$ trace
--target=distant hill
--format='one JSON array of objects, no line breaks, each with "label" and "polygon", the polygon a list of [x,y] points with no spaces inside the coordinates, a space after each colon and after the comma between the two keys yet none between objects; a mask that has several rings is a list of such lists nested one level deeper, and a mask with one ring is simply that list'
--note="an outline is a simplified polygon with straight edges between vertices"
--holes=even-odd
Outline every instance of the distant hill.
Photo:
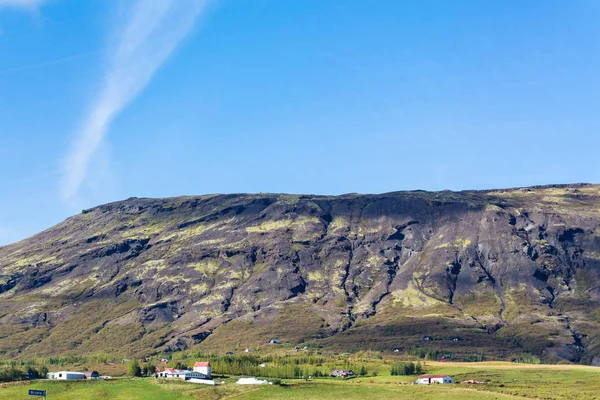
[{"label": "distant hill", "polygon": [[110,353],[128,355],[142,355],[187,348],[224,352],[265,345],[273,337],[285,344],[319,345],[337,351],[431,348],[452,354],[459,359],[483,352],[489,358],[509,359],[523,353],[532,353],[548,361],[567,360],[584,364],[600,363],[600,186],[582,184],[486,191],[442,192],[411,191],[371,195],[322,196],[273,194],[216,195],[162,199],[130,199],[89,209],[35,236],[0,249],[0,358]]}]

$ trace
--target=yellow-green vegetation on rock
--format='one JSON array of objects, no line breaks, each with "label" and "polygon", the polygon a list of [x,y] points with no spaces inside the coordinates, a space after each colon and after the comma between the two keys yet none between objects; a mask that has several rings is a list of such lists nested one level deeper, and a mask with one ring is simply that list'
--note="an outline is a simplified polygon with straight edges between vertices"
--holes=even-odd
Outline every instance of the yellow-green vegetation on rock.
[{"label": "yellow-green vegetation on rock", "polygon": [[443,302],[428,296],[418,289],[414,281],[410,281],[406,289],[395,291],[391,293],[394,303],[398,303],[404,307],[420,309],[425,308],[431,308],[435,309],[436,306],[446,306]]},{"label": "yellow-green vegetation on rock", "polygon": [[450,243],[444,243],[437,246],[436,245],[436,249],[448,248],[457,249],[463,249],[470,245],[472,240],[468,239],[459,238]]}]

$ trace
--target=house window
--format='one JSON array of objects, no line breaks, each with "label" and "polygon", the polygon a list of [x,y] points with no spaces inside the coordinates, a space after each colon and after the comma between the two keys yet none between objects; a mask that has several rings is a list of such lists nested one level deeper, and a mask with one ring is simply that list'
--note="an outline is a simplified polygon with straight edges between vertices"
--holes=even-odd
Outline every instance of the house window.
[{"label": "house window", "polygon": [[62,375],[60,372],[59,377],[59,378],[63,376]]}]

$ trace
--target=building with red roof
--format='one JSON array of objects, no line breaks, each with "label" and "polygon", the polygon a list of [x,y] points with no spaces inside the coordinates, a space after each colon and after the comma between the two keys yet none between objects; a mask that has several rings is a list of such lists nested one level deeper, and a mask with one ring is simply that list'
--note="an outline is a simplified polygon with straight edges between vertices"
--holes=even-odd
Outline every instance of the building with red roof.
[{"label": "building with red roof", "polygon": [[211,376],[211,369],[210,362],[196,362],[193,367],[193,371],[196,372],[203,374],[210,378]]}]

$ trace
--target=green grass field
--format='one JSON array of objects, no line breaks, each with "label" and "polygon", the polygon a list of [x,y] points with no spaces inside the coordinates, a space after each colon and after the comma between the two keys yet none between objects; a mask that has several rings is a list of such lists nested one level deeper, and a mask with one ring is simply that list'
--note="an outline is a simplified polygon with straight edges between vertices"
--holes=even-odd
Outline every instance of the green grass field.
[{"label": "green grass field", "polygon": [[395,398],[422,400],[471,399],[552,399],[560,400],[583,399],[600,399],[600,368],[565,365],[528,365],[497,362],[479,363],[428,363],[428,372],[450,374],[457,381],[472,379],[487,382],[481,385],[441,385],[423,386],[402,384],[416,379],[411,376],[398,377],[383,373],[375,377],[344,380],[328,379],[316,379],[308,382],[287,380],[283,386],[242,386],[234,384],[236,377],[226,378],[226,384],[213,387],[176,381],[167,381],[150,378],[122,378],[109,381],[53,382],[41,381],[11,384],[0,386],[0,399],[27,399],[27,389],[47,389],[48,400],[127,399],[153,400],[190,399],[210,400],[233,398],[242,400],[265,399],[366,399],[373,400]]}]

